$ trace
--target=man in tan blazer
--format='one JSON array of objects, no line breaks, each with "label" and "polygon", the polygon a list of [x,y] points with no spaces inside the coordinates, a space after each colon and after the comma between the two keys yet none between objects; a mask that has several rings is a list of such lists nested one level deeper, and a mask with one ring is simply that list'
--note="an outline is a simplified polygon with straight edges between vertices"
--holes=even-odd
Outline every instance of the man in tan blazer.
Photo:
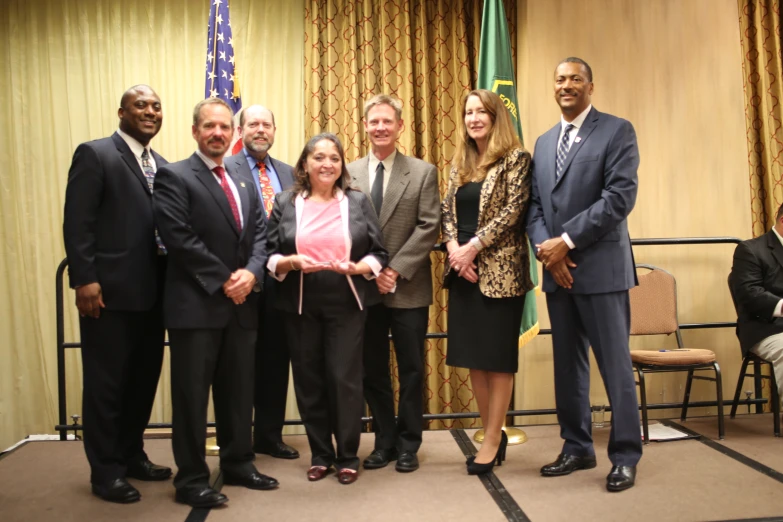
[{"label": "man in tan blazer", "polygon": [[[403,472],[415,471],[419,466],[417,453],[422,441],[423,413],[424,345],[428,322],[428,308],[432,301],[432,284],[430,253],[437,238],[440,220],[437,172],[435,166],[415,158],[403,155],[396,150],[396,141],[404,123],[401,118],[402,106],[399,100],[387,95],[376,95],[365,104],[364,125],[371,142],[371,151],[369,155],[348,165],[353,185],[368,194],[378,215],[390,261],[376,280],[378,290],[382,296],[382,303],[369,308],[365,329],[364,352],[364,394],[373,416],[375,439],[374,452],[363,462],[366,469],[384,468],[391,460],[397,460],[396,470]],[[400,391],[398,419],[395,423],[393,395],[389,369],[390,348],[388,335],[391,329],[399,369]]]}]

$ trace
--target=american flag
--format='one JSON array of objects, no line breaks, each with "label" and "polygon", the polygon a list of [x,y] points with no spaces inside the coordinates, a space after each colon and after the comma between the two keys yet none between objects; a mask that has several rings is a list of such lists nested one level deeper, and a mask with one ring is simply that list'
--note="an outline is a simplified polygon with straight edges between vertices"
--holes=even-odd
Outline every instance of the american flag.
[{"label": "american flag", "polygon": [[[238,114],[242,107],[237,67],[235,62],[233,37],[230,23],[229,6],[228,0],[212,0],[209,17],[205,88],[205,98],[216,97],[223,99],[231,106],[235,114]],[[232,151],[235,153],[242,149],[236,133],[232,145]]]}]

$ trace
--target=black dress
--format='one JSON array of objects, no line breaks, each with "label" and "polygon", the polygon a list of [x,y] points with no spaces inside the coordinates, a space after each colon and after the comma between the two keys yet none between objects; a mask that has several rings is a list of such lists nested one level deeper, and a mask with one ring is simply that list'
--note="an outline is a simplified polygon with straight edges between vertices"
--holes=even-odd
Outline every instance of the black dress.
[{"label": "black dress", "polygon": [[[446,364],[453,366],[494,372],[515,373],[518,368],[518,342],[525,296],[503,298],[491,298],[482,294],[477,283],[472,283],[461,277],[455,277],[450,285],[448,303],[448,346]],[[474,236],[477,229],[480,193],[483,182],[470,182],[457,189],[455,200],[459,245],[465,244]]]}]

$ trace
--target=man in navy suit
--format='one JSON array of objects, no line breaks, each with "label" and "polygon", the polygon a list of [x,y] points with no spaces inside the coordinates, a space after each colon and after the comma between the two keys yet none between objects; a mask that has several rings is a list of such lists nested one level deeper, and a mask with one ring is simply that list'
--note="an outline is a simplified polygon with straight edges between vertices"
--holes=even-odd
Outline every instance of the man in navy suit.
[{"label": "man in navy suit", "polygon": [[[255,416],[254,423],[253,448],[256,453],[267,454],[277,458],[294,459],[299,457],[298,450],[282,442],[282,434],[288,389],[290,356],[279,313],[274,305],[276,297],[276,280],[267,273],[264,277],[262,301],[259,305],[259,326],[256,353],[254,397]],[[271,111],[260,105],[252,105],[244,109],[240,114],[238,130],[243,143],[243,149],[237,154],[227,158],[226,162],[241,175],[252,182],[256,188],[264,207],[263,217],[266,222],[271,212],[275,194],[294,185],[293,167],[271,157],[268,152],[274,143],[276,128],[274,116]]]},{"label": "man in navy suit", "polygon": [[112,136],[79,145],[74,154],[66,189],[63,231],[69,267],[70,286],[75,289],[82,343],[84,447],[90,464],[92,492],[104,500],[121,503],[140,500],[139,491],[125,480],[129,477],[141,480],[165,480],[171,476],[170,468],[151,464],[143,448],[143,434],[149,420],[162,364],[164,340],[162,297],[167,257],[154,228],[151,192],[156,170],[168,163],[149,147],[150,140],[160,131],[163,116],[160,98],[148,85],[135,85],[123,94],[118,112],[119,128]]},{"label": "man in navy suit", "polygon": [[266,261],[266,229],[259,198],[254,186],[225,165],[223,160],[233,134],[232,111],[226,102],[217,98],[207,98],[194,108],[192,133],[199,149],[189,158],[166,166],[159,171],[155,180],[153,208],[158,228],[169,254],[164,303],[164,316],[170,339],[173,424],[172,445],[178,472],[174,479],[177,501],[199,508],[213,507],[225,503],[228,497],[209,487],[210,472],[205,459],[206,426],[209,392],[212,387],[223,483],[261,490],[275,489],[279,482],[258,472],[253,463],[254,457],[251,444],[253,371],[258,320],[258,295]]},{"label": "man in navy suit", "polygon": [[596,466],[591,430],[588,345],[592,346],[612,409],[612,422],[608,451],[613,466],[607,478],[607,490],[620,491],[633,487],[642,449],[636,389],[629,349],[630,317],[629,291],[637,282],[627,222],[637,196],[639,155],[635,132],[628,121],[598,111],[591,106],[592,72],[588,64],[579,58],[567,58],[556,67],[554,93],[561,110],[561,121],[537,140],[534,154],[532,194],[527,221],[527,232],[545,269],[543,285],[552,326],[556,405],[564,446],[556,461],[541,468],[543,476],[560,476]]}]

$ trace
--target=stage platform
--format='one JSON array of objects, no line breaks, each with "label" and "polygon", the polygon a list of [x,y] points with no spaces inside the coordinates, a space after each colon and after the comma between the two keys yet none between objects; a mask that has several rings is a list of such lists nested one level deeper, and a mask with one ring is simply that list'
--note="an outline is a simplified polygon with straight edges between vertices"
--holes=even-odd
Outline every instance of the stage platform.
[{"label": "stage platform", "polygon": [[[380,470],[360,471],[359,481],[349,487],[339,484],[334,473],[316,483],[306,481],[309,453],[305,436],[289,436],[284,440],[301,451],[301,459],[289,461],[259,455],[256,461],[259,470],[280,480],[280,489],[266,492],[222,485],[218,471],[212,478],[230,500],[227,505],[211,510],[191,508],[175,503],[172,481],[153,483],[130,480],[142,493],[142,501],[123,506],[102,501],[90,494],[88,465],[80,442],[29,442],[0,457],[0,522],[64,521],[110,521],[203,522],[333,520],[372,521],[577,521],[680,521],[783,520],[783,439],[773,437],[771,414],[726,417],[726,440],[718,441],[715,417],[663,422],[703,435],[697,439],[648,444],[639,467],[636,487],[621,493],[608,493],[605,488],[605,477],[611,466],[605,452],[610,427],[594,430],[599,467],[558,478],[541,478],[538,468],[556,458],[561,446],[558,426],[523,426],[530,441],[508,449],[507,461],[487,477],[467,476],[463,456],[475,451],[471,430],[427,431],[419,454],[421,469],[404,475],[395,471],[393,465]],[[170,439],[147,440],[146,449],[152,461],[174,467]],[[360,456],[365,457],[373,448],[373,434],[363,434]],[[217,467],[217,457],[209,457],[211,468]]]}]

